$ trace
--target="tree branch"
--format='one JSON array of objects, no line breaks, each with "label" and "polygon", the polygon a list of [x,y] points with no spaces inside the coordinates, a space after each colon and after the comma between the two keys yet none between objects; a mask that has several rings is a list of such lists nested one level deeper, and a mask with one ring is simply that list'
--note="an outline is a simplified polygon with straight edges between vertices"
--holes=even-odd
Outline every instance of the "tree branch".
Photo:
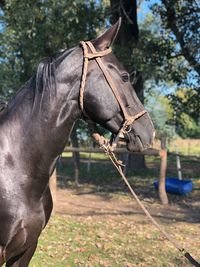
[{"label": "tree branch", "polygon": [[184,57],[184,54],[182,53],[178,53],[180,54],[170,55],[169,58],[170,59],[181,57]]},{"label": "tree branch", "polygon": [[138,0],[137,8],[139,9],[144,0]]},{"label": "tree branch", "polygon": [[0,7],[3,8],[5,4],[5,0],[0,0]]},{"label": "tree branch", "polygon": [[200,77],[200,65],[192,54],[188,46],[189,45],[185,43],[184,38],[184,32],[183,32],[177,27],[176,23],[176,19],[174,5],[171,4],[171,1],[168,2],[168,0],[162,0],[162,2],[166,9],[167,21],[167,25],[168,27],[174,34],[181,47],[182,53],[185,58],[194,69],[199,75]]},{"label": "tree branch", "polygon": [[122,10],[124,15],[129,23],[132,24],[133,24],[133,22],[130,18],[126,11],[125,10],[124,6],[123,5],[122,1],[120,1],[120,6]]}]

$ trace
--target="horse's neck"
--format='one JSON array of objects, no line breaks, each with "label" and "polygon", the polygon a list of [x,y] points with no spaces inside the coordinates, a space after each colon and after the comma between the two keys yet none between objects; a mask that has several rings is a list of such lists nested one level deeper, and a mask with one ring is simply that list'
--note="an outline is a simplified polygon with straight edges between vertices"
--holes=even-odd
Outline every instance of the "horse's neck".
[{"label": "horse's neck", "polygon": [[9,130],[13,132],[13,136],[21,136],[24,144],[25,147],[32,144],[36,147],[39,143],[38,149],[40,150],[47,146],[47,150],[51,150],[56,151],[53,153],[60,153],[69,136],[74,123],[80,116],[79,101],[78,96],[79,94],[77,81],[76,80],[67,86],[63,90],[62,86],[58,85],[57,90],[54,97],[52,97],[52,92],[44,88],[42,92],[33,92],[32,88],[30,88],[30,84],[26,87],[24,87],[10,103],[8,109],[7,124],[10,128]]},{"label": "horse's neck", "polygon": [[81,113],[79,108],[78,89],[77,82],[76,80],[68,86],[65,86],[64,91],[61,84],[60,86],[58,83],[56,95],[52,100],[51,98],[51,92],[47,92],[44,98],[48,100],[43,102],[38,105],[40,105],[39,109],[34,109],[32,115],[31,115],[33,122],[29,129],[30,131],[30,135],[26,137],[31,141],[29,138],[33,139],[35,142],[35,144],[39,144],[38,148],[41,155],[42,152],[44,156],[44,160],[49,158],[49,162],[50,161],[59,155],[63,150],[67,140],[68,140],[70,133],[75,121],[80,117]]},{"label": "horse's neck", "polygon": [[[56,89],[55,96],[52,98],[51,92],[44,88],[42,93],[36,92],[33,100],[30,88],[25,87],[12,102],[10,106],[10,113],[7,125],[13,133],[7,139],[12,149],[21,168],[22,165],[22,173],[28,177],[29,182],[32,178],[31,189],[39,197],[42,193],[47,185],[50,173],[57,157],[63,150],[68,139],[75,120],[79,118],[81,113],[79,107],[79,86],[80,82],[77,76],[74,78],[70,76],[71,80],[70,84],[59,82]],[[67,73],[65,73],[66,79],[68,78]]]}]

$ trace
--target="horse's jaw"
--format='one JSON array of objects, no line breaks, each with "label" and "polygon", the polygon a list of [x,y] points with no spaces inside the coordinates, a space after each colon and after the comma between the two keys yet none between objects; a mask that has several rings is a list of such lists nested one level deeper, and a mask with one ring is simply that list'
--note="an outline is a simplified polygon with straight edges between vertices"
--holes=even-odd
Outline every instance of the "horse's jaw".
[{"label": "horse's jaw", "polygon": [[145,149],[139,137],[138,136],[134,136],[136,137],[132,140],[127,142],[126,145],[128,150],[132,152],[143,152]]},{"label": "horse's jaw", "polygon": [[144,142],[140,136],[138,135],[132,134],[134,133],[129,133],[128,135],[127,133],[126,140],[126,146],[129,151],[134,152],[142,152],[150,147],[151,143],[152,142],[149,142],[145,144],[144,143]]}]

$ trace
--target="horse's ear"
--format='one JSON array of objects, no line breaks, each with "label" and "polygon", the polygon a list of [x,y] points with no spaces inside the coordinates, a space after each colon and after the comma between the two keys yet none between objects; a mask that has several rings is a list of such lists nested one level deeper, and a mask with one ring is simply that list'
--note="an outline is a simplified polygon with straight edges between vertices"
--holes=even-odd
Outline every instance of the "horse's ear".
[{"label": "horse's ear", "polygon": [[121,24],[121,16],[116,23],[107,30],[99,37],[94,40],[93,39],[93,43],[97,50],[104,50],[108,48],[112,45],[116,38],[120,28]]}]

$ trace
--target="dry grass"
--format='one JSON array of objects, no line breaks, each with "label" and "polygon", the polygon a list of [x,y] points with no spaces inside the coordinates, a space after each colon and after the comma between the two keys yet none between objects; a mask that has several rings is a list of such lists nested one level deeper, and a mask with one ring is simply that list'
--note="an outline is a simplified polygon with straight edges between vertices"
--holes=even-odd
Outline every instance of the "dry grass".
[{"label": "dry grass", "polygon": [[[200,139],[179,139],[181,138],[170,141],[169,146],[168,148],[169,152],[176,152],[178,149],[178,152],[184,155],[193,155],[200,156]],[[160,143],[158,140],[154,142],[153,147],[159,149],[160,149]]]}]

